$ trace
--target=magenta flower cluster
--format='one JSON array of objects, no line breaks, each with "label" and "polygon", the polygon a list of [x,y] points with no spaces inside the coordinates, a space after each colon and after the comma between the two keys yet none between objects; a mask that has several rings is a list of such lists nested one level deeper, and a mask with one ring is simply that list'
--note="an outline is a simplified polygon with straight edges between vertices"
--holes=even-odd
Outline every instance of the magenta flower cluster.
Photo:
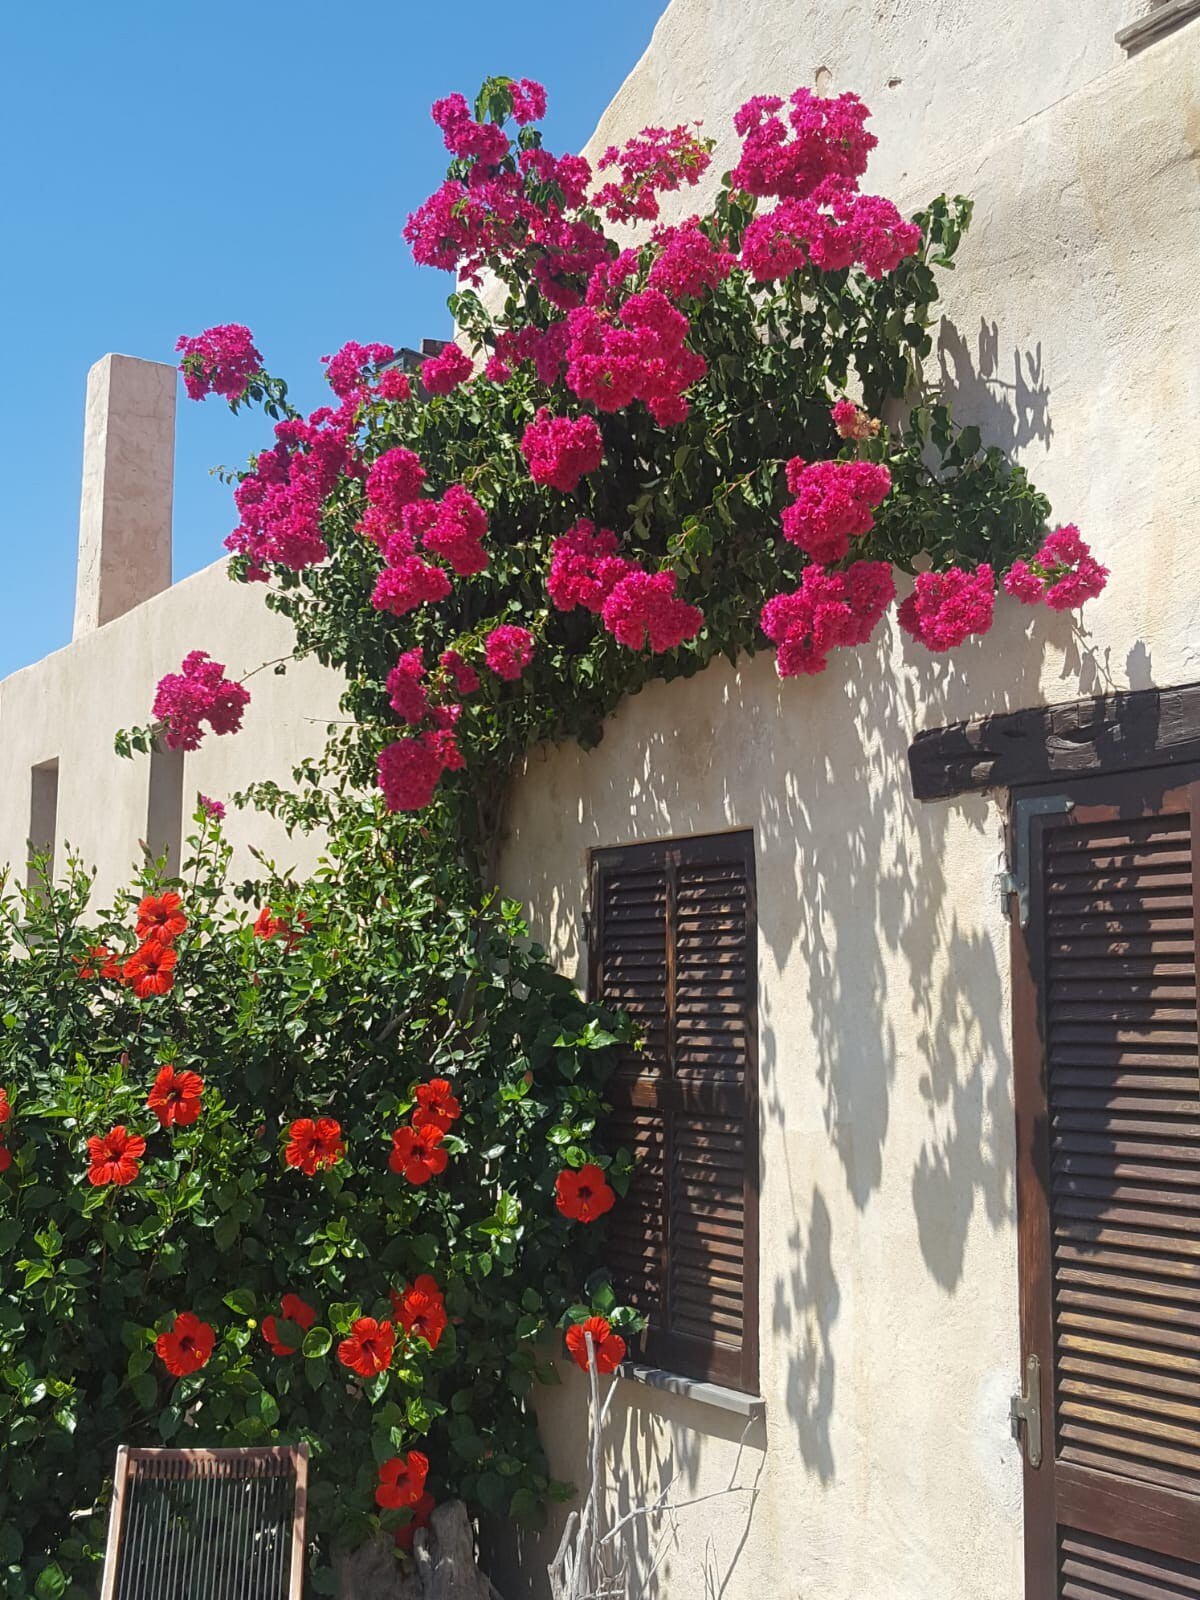
[{"label": "magenta flower cluster", "polygon": [[865,645],[896,593],[891,566],[886,562],[859,561],[844,571],[827,571],[816,565],[805,568],[798,589],[772,598],[763,608],[760,624],[765,635],[777,645],[777,668],[781,678],[821,673],[825,669],[829,652],[835,647]]},{"label": "magenta flower cluster", "polygon": [[180,336],[175,347],[182,355],[180,367],[188,397],[200,401],[213,392],[231,402],[238,400],[244,395],[250,379],[262,371],[262,358],[254,343],[249,329],[240,324],[217,325],[194,337]]},{"label": "magenta flower cluster", "polygon": [[886,466],[862,461],[821,461],[807,464],[797,456],[786,464],[787,485],[795,500],[782,512],[782,528],[785,538],[802,549],[816,562],[823,565],[840,561],[848,554],[851,539],[865,535],[874,525],[874,513],[891,489],[891,476]]},{"label": "magenta flower cluster", "polygon": [[609,146],[598,162],[599,171],[615,170],[617,175],[596,193],[593,203],[613,223],[657,220],[660,213],[659,194],[677,191],[684,184],[695,187],[711,164],[711,147],[685,124],[669,130],[656,127],[644,129],[621,147]]},{"label": "magenta flower cluster", "polygon": [[276,445],[259,454],[253,470],[242,479],[233,495],[242,521],[225,542],[227,549],[248,559],[247,578],[265,579],[272,563],[297,571],[325,559],[328,552],[321,528],[322,505],[342,474],[357,465],[352,443],[356,402],[352,393],[336,411],[322,406],[307,419],[291,418],[275,425]]},{"label": "magenta flower cluster", "polygon": [[573,419],[553,414],[543,406],[523,432],[520,446],[532,478],[538,484],[555,488],[565,493],[573,493],[582,477],[598,468],[603,460],[603,440],[595,420],[586,415]]},{"label": "magenta flower cluster", "polygon": [[600,616],[604,626],[620,643],[632,649],[649,648],[653,654],[672,650],[696,635],[705,622],[702,611],[678,597],[676,576],[670,572],[648,573],[635,562],[617,555],[617,538],[611,530],[595,528],[590,519],[580,518],[553,546],[547,589],[553,605],[562,612],[580,606]]},{"label": "magenta flower cluster", "polygon": [[985,634],[992,624],[995,598],[995,581],[991,565],[983,563],[971,571],[956,567],[940,572],[925,571],[917,576],[913,592],[900,604],[897,615],[900,626],[916,640],[933,652],[945,652],[962,644],[971,634]]},{"label": "magenta flower cluster", "polygon": [[450,342],[441,352],[423,362],[421,370],[421,383],[429,395],[446,395],[472,375],[473,364],[470,358],[456,343]]},{"label": "magenta flower cluster", "polygon": [[1030,563],[1018,558],[1004,576],[1004,587],[1007,593],[1027,604],[1045,603],[1056,611],[1074,609],[1103,593],[1110,571],[1098,562],[1074,525],[1063,525],[1048,535]]},{"label": "magenta flower cluster", "polygon": [[374,369],[394,360],[396,352],[390,345],[375,343],[364,345],[349,340],[336,354],[321,356],[321,362],[326,365],[326,377],[335,394],[343,401],[353,396],[365,396],[369,391],[368,374]]},{"label": "magenta flower cluster", "polygon": [[491,630],[485,641],[485,660],[490,670],[503,679],[513,681],[519,679],[533,658],[535,646],[533,637],[530,631],[518,625],[502,624]]},{"label": "magenta flower cluster", "polygon": [[217,734],[234,733],[240,728],[244,711],[251,698],[244,686],[226,677],[224,665],[213,660],[204,651],[192,651],[184,658],[179,672],[166,674],[158,683],[151,714],[163,725],[163,739],[168,748],[193,752],[201,745],[204,722]]}]

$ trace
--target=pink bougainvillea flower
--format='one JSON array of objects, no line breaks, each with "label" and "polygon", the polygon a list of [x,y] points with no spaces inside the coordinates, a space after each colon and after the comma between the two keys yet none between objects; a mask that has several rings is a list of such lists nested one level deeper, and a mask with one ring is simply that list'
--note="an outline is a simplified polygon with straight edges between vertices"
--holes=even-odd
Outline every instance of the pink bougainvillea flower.
[{"label": "pink bougainvillea flower", "polygon": [[513,681],[519,679],[534,657],[534,639],[529,630],[515,625],[503,624],[492,630],[485,639],[485,659],[490,670],[506,680]]},{"label": "pink bougainvillea flower", "polygon": [[534,482],[570,493],[576,489],[581,478],[599,467],[603,458],[603,442],[598,426],[591,416],[582,416],[576,419],[554,415],[544,406],[524,431],[520,446]]},{"label": "pink bougainvillea flower", "polygon": [[696,635],[704,624],[703,612],[676,596],[676,574],[667,571],[650,574],[629,563],[630,568],[615,584],[602,604],[601,615],[605,627],[622,644],[631,649],[640,649],[647,645],[654,654],[674,649]]},{"label": "pink bougainvillea flower", "polygon": [[801,548],[817,563],[824,565],[842,560],[849,551],[851,538],[864,536],[874,525],[874,512],[890,492],[891,478],[886,466],[862,461],[823,461],[807,463],[797,456],[787,463],[787,483],[795,501],[782,512],[783,536]]},{"label": "pink bougainvillea flower", "polygon": [[192,751],[198,748],[203,736],[202,724],[206,722],[215,734],[226,734],[238,731],[251,696],[244,686],[225,677],[225,668],[202,651],[192,651],[184,659],[179,673],[168,674],[159,681],[152,709],[153,716],[163,724],[163,739],[169,748]]},{"label": "pink bougainvillea flower", "polygon": [[450,342],[442,351],[424,361],[421,368],[421,382],[428,394],[436,396],[448,394],[471,376],[473,369],[473,364],[469,356],[454,342]]},{"label": "pink bougainvillea flower", "polygon": [[262,372],[262,358],[255,346],[249,329],[240,324],[217,325],[194,337],[180,336],[175,348],[183,353],[180,368],[189,398],[200,401],[212,392],[232,402],[242,398],[251,378]]},{"label": "pink bougainvillea flower", "polygon": [[990,565],[984,562],[972,571],[956,567],[940,572],[925,571],[917,576],[914,590],[898,609],[898,620],[902,628],[931,651],[943,652],[959,646],[972,634],[986,632],[992,624],[995,595],[994,575]]}]

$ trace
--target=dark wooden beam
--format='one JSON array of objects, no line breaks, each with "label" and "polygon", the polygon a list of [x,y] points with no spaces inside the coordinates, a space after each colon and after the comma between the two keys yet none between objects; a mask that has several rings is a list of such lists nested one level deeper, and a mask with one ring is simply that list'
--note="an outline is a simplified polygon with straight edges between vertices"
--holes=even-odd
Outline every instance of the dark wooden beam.
[{"label": "dark wooden beam", "polygon": [[1081,700],[979,718],[919,733],[909,749],[909,764],[915,798],[928,801],[1001,787],[1010,788],[1071,776],[1101,775],[1149,767],[1200,762],[1200,683],[1173,688],[1116,692]]}]

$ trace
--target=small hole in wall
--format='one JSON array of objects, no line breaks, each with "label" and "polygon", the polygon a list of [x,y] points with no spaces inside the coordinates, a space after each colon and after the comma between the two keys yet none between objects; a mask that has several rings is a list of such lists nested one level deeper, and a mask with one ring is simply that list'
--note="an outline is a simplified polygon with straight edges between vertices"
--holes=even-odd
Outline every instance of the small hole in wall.
[{"label": "small hole in wall", "polygon": [[887,87],[890,89],[894,89],[900,86],[903,80],[899,77],[893,77],[887,80]]},{"label": "small hole in wall", "polygon": [[833,75],[829,67],[821,66],[815,72],[815,88],[819,94],[824,95],[832,85]]}]

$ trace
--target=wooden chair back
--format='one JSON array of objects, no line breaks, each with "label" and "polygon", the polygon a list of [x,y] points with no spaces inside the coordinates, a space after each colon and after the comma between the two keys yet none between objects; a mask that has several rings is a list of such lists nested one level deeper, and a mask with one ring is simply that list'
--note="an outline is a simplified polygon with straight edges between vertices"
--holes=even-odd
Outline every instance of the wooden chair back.
[{"label": "wooden chair back", "polygon": [[301,1600],[304,1571],[308,1448],[301,1446],[191,1450],[120,1447],[118,1454],[100,1600]]}]

